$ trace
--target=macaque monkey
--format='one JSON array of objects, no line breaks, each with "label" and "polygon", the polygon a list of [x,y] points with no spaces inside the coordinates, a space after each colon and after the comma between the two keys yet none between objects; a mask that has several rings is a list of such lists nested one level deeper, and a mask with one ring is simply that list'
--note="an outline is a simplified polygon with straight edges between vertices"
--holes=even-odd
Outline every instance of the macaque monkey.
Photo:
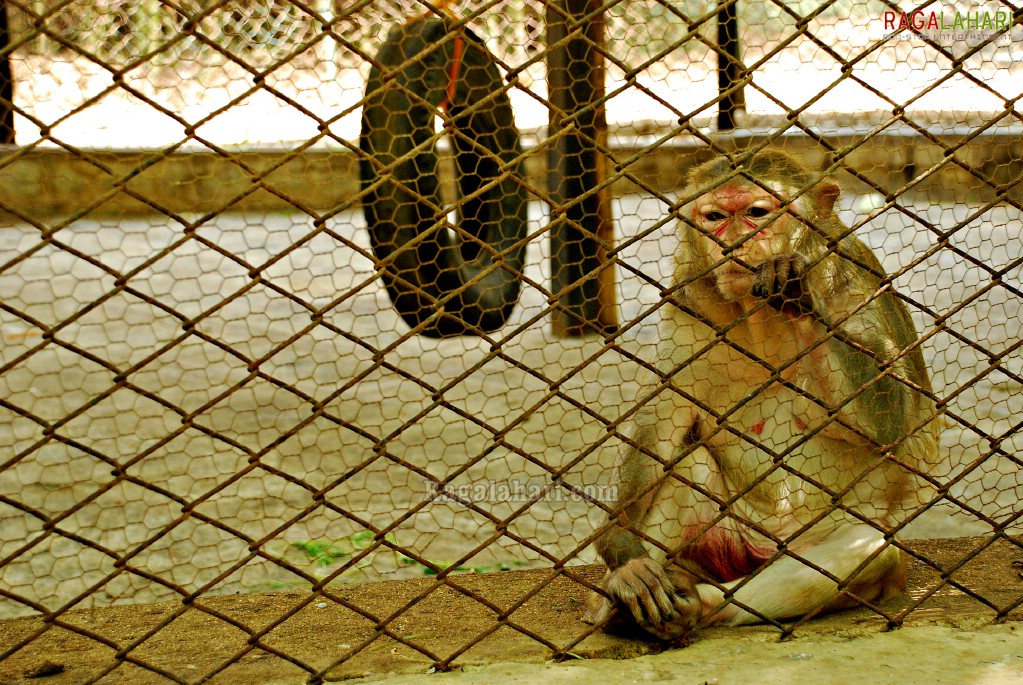
[{"label": "macaque monkey", "polygon": [[656,367],[626,425],[617,471],[617,500],[595,547],[609,568],[601,593],[593,595],[585,620],[596,624],[615,614],[662,639],[681,638],[699,624],[741,624],[786,619],[885,600],[905,587],[906,571],[902,552],[890,543],[892,528],[922,488],[913,473],[924,473],[937,454],[937,420],[928,377],[908,310],[890,289],[878,259],[836,216],[837,183],[812,173],[781,151],[762,151],[737,166],[723,156],[693,170],[685,196],[696,198],[682,208],[681,235],[672,287],[665,304]]}]

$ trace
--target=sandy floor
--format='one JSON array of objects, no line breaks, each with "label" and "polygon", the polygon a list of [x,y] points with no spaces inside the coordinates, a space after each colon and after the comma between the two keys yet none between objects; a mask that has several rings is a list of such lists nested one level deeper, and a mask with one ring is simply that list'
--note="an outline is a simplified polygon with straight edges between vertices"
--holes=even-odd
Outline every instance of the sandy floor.
[{"label": "sandy floor", "polygon": [[[23,602],[4,601],[4,615],[33,614],[32,603],[50,609],[166,599],[180,592],[226,593],[241,590],[288,588],[343,569],[345,580],[422,575],[424,569],[386,548],[361,552],[365,526],[387,531],[389,545],[434,563],[549,565],[552,559],[595,560],[587,541],[600,512],[557,487],[529,507],[526,500],[555,474],[599,497],[615,452],[604,425],[630,406],[639,364],[597,340],[554,340],[543,317],[546,295],[527,286],[512,324],[495,336],[499,350],[483,339],[409,339],[373,275],[360,215],[342,215],[318,232],[299,215],[222,215],[198,229],[205,247],[167,221],[80,222],[53,236],[62,246],[40,241],[37,231],[23,226],[0,227],[0,250],[22,258],[0,271],[2,302],[25,317],[0,309],[0,395],[20,411],[0,407],[0,444],[13,444],[15,457],[0,472],[0,583]],[[944,229],[960,226],[943,244],[908,212],[891,209],[860,231],[892,271],[908,266],[896,285],[925,307],[914,312],[936,390],[948,400],[949,421],[941,440],[948,460],[939,476],[953,483],[943,500],[912,523],[905,536],[924,538],[991,534],[981,516],[1016,525],[1023,484],[1015,424],[1023,406],[1023,392],[1005,372],[1022,373],[1020,297],[1008,289],[1021,287],[1021,218],[1015,209],[933,205],[922,201],[906,208]],[[665,281],[673,242],[670,226],[656,226],[666,208],[653,197],[627,196],[614,201],[622,239],[641,235],[620,257],[651,279]],[[633,322],[618,342],[627,353],[646,357],[656,336],[658,288],[621,269],[621,321]],[[487,515],[452,502],[427,502],[426,478],[447,479]],[[546,242],[538,209],[527,277],[545,284]],[[866,197],[845,200],[864,216],[875,203]],[[262,281],[219,249],[261,267]],[[86,261],[86,256],[129,278],[121,291],[112,273]],[[52,342],[38,328],[63,323]]]}]

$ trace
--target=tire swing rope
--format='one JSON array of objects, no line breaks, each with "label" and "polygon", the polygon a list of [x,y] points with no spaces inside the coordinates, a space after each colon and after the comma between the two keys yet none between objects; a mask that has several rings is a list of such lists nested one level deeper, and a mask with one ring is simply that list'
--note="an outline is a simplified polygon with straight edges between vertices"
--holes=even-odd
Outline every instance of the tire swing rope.
[{"label": "tire swing rope", "polygon": [[[526,249],[528,195],[520,181],[521,149],[510,102],[495,60],[477,36],[453,19],[425,15],[392,28],[378,53],[368,78],[362,115],[360,172],[364,212],[375,257],[392,304],[405,322],[425,336],[441,337],[492,332],[505,324],[519,297]],[[454,157],[459,197],[457,231],[452,231],[441,194],[434,122],[439,109],[447,112],[446,125],[460,133],[448,136]]]},{"label": "tire swing rope", "polygon": [[458,82],[465,49],[465,40],[464,35],[460,29],[455,35],[453,39],[453,54],[451,63],[449,69],[447,85],[444,99],[438,107],[442,110],[448,113],[456,95]]}]

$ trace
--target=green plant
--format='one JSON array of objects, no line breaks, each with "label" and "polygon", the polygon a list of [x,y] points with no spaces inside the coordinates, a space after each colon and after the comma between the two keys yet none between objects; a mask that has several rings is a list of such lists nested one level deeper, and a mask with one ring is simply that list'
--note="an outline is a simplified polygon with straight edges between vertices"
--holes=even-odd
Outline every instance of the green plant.
[{"label": "green plant", "polygon": [[[320,566],[328,566],[345,561],[375,544],[376,536],[371,530],[357,531],[345,538],[337,540],[302,540],[289,542],[289,547],[303,553],[312,562]],[[392,534],[388,534],[383,538],[388,542],[396,544],[396,537]],[[358,564],[359,568],[367,562],[364,560]]]},{"label": "green plant", "polygon": [[[492,564],[472,567],[460,566],[454,567],[453,572],[464,573],[468,572],[479,573],[484,573],[510,571],[513,567],[523,567],[528,565],[526,561],[515,560],[508,562],[500,562]],[[427,560],[430,566],[402,555],[401,560],[402,565],[420,567],[423,575],[430,576],[437,575],[438,570],[445,570],[451,568],[455,562]]]},{"label": "green plant", "polygon": [[[361,552],[376,545],[376,534],[372,531],[364,530],[339,539],[312,539],[292,541],[288,543],[288,548],[299,552],[311,563],[317,566],[326,567],[345,562],[356,556]],[[448,561],[427,560],[420,562],[397,552],[397,560],[400,565],[418,568],[423,576],[435,576],[439,570],[450,570],[455,573],[486,573],[507,571],[513,568],[527,566],[529,562],[518,560],[475,566],[460,565],[452,569],[454,562]],[[341,577],[346,577],[361,570],[372,563],[372,556],[386,549],[377,549],[356,563],[355,567],[344,572]],[[392,532],[384,536],[384,540],[394,546],[398,545],[396,537]]]}]

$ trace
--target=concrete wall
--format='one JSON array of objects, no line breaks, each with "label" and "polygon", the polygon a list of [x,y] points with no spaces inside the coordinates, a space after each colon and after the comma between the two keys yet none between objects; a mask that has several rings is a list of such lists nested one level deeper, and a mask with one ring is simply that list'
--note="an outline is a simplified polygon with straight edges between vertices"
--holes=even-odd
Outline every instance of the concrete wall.
[{"label": "concrete wall", "polygon": [[[224,155],[208,151],[143,151],[27,149],[9,147],[0,153],[0,220],[50,223],[88,214],[93,217],[135,215],[151,212],[200,213],[245,210],[293,209],[324,213],[346,209],[358,203],[359,183],[356,153],[342,149],[313,149],[296,152],[268,150],[233,151]],[[1002,198],[1023,203],[1023,133],[1007,130],[970,137],[971,129],[944,131],[927,138],[907,129],[890,129],[868,136],[866,131],[841,130],[818,142],[803,134],[782,136],[774,142],[814,164],[824,165],[847,148],[843,161],[855,174],[844,170],[837,175],[847,192],[898,193],[916,178],[922,179],[911,191],[927,193],[934,201],[981,202]],[[644,188],[668,192],[682,188],[688,168],[712,155],[704,142],[677,140],[647,150],[655,137],[612,137],[615,156],[609,170],[621,172],[611,191],[619,194]],[[769,131],[744,131],[717,138],[716,143],[729,150],[767,141]],[[531,186],[546,189],[544,154],[529,155],[527,170]],[[945,149],[968,140],[953,156],[962,166],[947,159]]]}]

